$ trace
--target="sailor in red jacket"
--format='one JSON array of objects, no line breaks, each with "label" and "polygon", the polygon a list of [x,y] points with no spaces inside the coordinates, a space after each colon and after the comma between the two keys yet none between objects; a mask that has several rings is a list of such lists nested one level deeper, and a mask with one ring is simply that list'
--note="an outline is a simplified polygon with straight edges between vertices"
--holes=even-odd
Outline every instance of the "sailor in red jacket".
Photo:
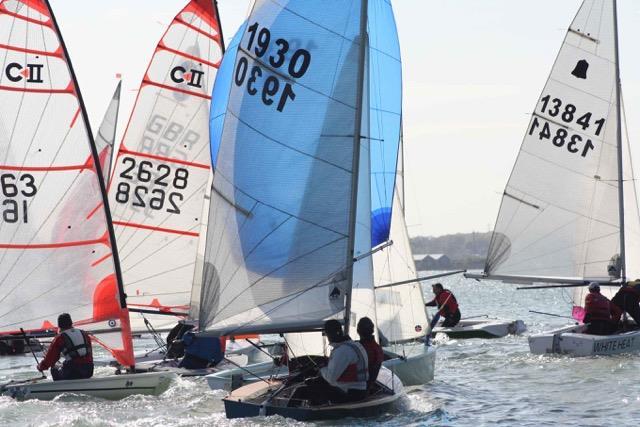
[{"label": "sailor in red jacket", "polygon": [[368,382],[368,389],[370,389],[375,383],[384,359],[384,354],[381,346],[376,341],[374,335],[374,325],[371,319],[367,317],[362,317],[357,324],[357,332],[360,338],[359,342],[366,351],[367,352],[369,377]]},{"label": "sailor in red jacket", "polygon": [[295,405],[306,399],[313,405],[330,401],[334,403],[343,403],[361,400],[367,396],[368,366],[368,358],[367,353],[360,343],[351,340],[349,336],[344,333],[342,326],[337,320],[333,319],[325,321],[324,331],[332,350],[326,366],[320,369],[320,376],[306,379],[303,386],[298,387],[291,398]]},{"label": "sailor in red jacket", "polygon": [[436,297],[431,301],[425,304],[425,306],[436,306],[439,308],[438,312],[434,317],[431,323],[432,327],[436,325],[439,318],[443,316],[445,320],[442,324],[443,327],[452,327],[457,325],[461,319],[461,315],[456,298],[451,291],[444,289],[441,283],[432,284],[432,290]]},{"label": "sailor in red jacket", "polygon": [[620,288],[611,301],[614,304],[624,312],[627,312],[634,320],[637,327],[640,327],[640,279],[636,279],[635,281],[629,282],[622,286]]},{"label": "sailor in red jacket", "polygon": [[584,324],[588,323],[588,327],[586,333],[597,335],[607,335],[615,333],[620,316],[622,312],[616,305],[611,303],[605,296],[600,293],[600,288],[598,282],[593,282],[588,285],[589,292],[585,298],[585,311]]},{"label": "sailor in red jacket", "polygon": [[[60,332],[54,339],[49,347],[44,359],[40,362],[37,368],[41,372],[51,368],[51,375],[54,381],[60,380],[83,379],[92,377],[94,367],[92,355],[92,347],[89,335],[84,331],[73,328],[71,316],[67,313],[63,313],[58,318],[58,325]],[[61,367],[53,366],[59,361],[61,354],[65,359]]]}]

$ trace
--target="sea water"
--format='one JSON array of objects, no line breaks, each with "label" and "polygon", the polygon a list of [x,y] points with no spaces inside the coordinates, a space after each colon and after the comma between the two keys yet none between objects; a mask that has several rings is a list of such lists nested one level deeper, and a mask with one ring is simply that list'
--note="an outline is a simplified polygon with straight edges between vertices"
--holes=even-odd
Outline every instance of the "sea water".
[{"label": "sea water", "polygon": [[[568,315],[571,306],[569,291],[561,289],[543,290],[517,290],[515,285],[476,281],[454,276],[440,279],[457,297],[464,317],[485,315],[524,320],[529,328],[524,336],[511,336],[499,339],[436,340],[437,352],[435,381],[409,392],[395,412],[377,418],[362,420],[346,419],[339,422],[314,423],[318,425],[366,425],[381,424],[391,426],[421,425],[464,426],[504,425],[509,426],[636,426],[640,425],[640,355],[579,358],[533,355],[529,353],[526,335],[568,324],[571,320],[529,313],[533,310]],[[201,379],[180,379],[159,397],[135,396],[116,402],[68,395],[49,402],[32,401],[18,402],[6,397],[0,398],[0,425],[67,426],[240,426],[267,425],[286,426],[311,424],[299,423],[279,417],[226,420],[221,399],[226,392],[209,390],[205,380]],[[0,382],[19,377],[36,376],[32,355],[0,358]],[[150,339],[141,341],[138,345],[151,349],[155,344]],[[433,297],[428,282],[424,287],[426,299]],[[109,368],[97,368],[97,374],[109,373]]]}]

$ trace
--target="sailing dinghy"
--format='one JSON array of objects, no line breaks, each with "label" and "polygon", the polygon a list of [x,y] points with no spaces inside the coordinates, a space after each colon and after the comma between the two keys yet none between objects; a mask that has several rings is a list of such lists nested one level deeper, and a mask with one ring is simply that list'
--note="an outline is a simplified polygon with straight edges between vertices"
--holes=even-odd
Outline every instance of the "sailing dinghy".
[{"label": "sailing dinghy", "polygon": [[[374,289],[355,289],[352,298],[352,315],[355,320],[366,315],[377,320],[377,334],[387,344],[383,366],[393,371],[405,386],[422,385],[434,379],[435,349],[425,345],[425,337],[429,331],[421,287],[417,279],[404,219],[401,124],[401,74],[400,49],[392,7],[388,2],[372,1],[369,6],[368,22],[369,38],[367,69],[368,74],[370,151],[371,239],[368,248],[382,246],[372,255],[373,281],[376,285],[374,301]],[[211,389],[233,390],[242,385],[269,379],[281,379],[290,375],[286,364],[265,361],[234,369],[219,371],[206,377]],[[328,344],[319,333],[285,334],[289,355],[304,354],[327,356]],[[237,48],[245,29],[241,28],[229,46],[218,77],[229,64],[234,65]],[[218,128],[217,115],[212,115],[212,138]],[[216,81],[216,90],[227,83]],[[356,328],[351,328],[351,336],[357,336]],[[371,304],[375,304],[375,312],[370,311]],[[358,191],[366,191],[363,185]]]},{"label": "sailing dinghy", "polygon": [[[2,194],[0,231],[0,289],[2,308],[0,315],[0,335],[51,336],[57,331],[52,322],[63,312],[69,312],[77,325],[92,334],[93,340],[107,349],[125,366],[133,368],[133,350],[127,309],[111,220],[98,156],[82,99],[68,54],[49,4],[47,0],[2,0],[0,4],[0,46],[2,75],[0,79],[0,128],[7,131],[0,133],[0,185]],[[6,384],[0,388],[0,394],[25,397],[51,398],[72,388],[89,395],[122,397],[134,394],[156,394],[166,389],[172,375],[154,373],[141,376],[125,375],[71,381],[72,385],[43,379]]]},{"label": "sailing dinghy", "polygon": [[[257,1],[252,8],[237,54],[222,131],[211,195],[204,278],[199,300],[200,328],[205,335],[220,335],[310,332],[320,330],[328,318],[342,319],[347,329],[351,323],[352,289],[362,288],[373,294],[370,228],[369,120],[364,111],[368,1],[328,2],[291,0],[286,2]],[[258,382],[238,388],[224,400],[228,418],[278,414],[299,419],[334,418],[344,416],[371,416],[391,408],[403,394],[402,383],[384,367],[373,393],[362,401],[339,405],[330,403],[315,405],[291,397],[310,373],[293,372],[284,382]],[[301,361],[310,360],[303,354],[296,354]]]},{"label": "sailing dinghy", "polygon": [[[617,14],[617,2],[606,0],[584,0],[569,28],[533,114],[513,170],[506,187],[490,246],[483,278],[522,284],[549,283],[541,287],[568,287],[573,289],[572,317],[582,322],[586,285],[592,281],[600,282],[603,295],[611,298],[626,278],[639,276],[640,224],[634,177],[628,141],[623,130],[624,121],[619,69]],[[556,353],[583,356],[640,351],[640,330],[605,336],[587,335],[583,324],[529,336],[530,351],[535,354]]]},{"label": "sailing dinghy", "polygon": [[439,333],[444,334],[451,338],[461,339],[472,338],[482,338],[487,339],[504,337],[508,335],[520,335],[526,331],[526,326],[522,320],[510,320],[495,318],[484,318],[472,319],[461,319],[457,325],[453,327],[434,326],[432,333],[434,337]]}]

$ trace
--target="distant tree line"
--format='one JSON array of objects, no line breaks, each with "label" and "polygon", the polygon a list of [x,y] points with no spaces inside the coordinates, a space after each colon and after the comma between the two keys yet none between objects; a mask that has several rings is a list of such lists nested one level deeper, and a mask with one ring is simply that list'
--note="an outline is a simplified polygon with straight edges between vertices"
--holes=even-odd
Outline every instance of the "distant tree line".
[{"label": "distant tree line", "polygon": [[473,232],[471,233],[461,233],[445,235],[436,237],[430,236],[420,236],[411,239],[411,246],[414,254],[444,254],[450,259],[453,269],[483,269],[491,237],[492,232]]}]

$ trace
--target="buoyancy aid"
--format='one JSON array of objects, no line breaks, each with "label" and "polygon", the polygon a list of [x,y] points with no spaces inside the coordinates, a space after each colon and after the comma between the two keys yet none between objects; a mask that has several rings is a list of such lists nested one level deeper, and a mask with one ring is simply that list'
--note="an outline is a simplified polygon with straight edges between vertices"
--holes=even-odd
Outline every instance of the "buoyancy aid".
[{"label": "buoyancy aid", "polygon": [[353,341],[346,341],[341,344],[350,347],[357,356],[357,362],[349,364],[340,376],[337,381],[341,383],[345,383],[366,382],[368,379],[368,359],[367,352],[361,344]]},{"label": "buoyancy aid", "polygon": [[441,313],[446,316],[455,313],[458,309],[458,304],[456,299],[454,295],[448,290],[446,289],[441,292],[435,298]]},{"label": "buoyancy aid", "polygon": [[585,311],[587,316],[588,316],[587,320],[602,320],[611,321],[612,319],[610,301],[606,297],[599,293],[595,292],[590,292],[585,298]]},{"label": "buoyancy aid", "polygon": [[361,339],[359,342],[364,348],[367,353],[368,359],[368,365],[369,377],[368,381],[370,385],[376,381],[379,371],[384,360],[384,353],[381,346],[377,343],[373,337],[366,339]]},{"label": "buoyancy aid", "polygon": [[74,328],[64,330],[61,334],[64,344],[61,353],[66,360],[71,360],[85,357],[91,355],[90,339],[84,331]]}]

